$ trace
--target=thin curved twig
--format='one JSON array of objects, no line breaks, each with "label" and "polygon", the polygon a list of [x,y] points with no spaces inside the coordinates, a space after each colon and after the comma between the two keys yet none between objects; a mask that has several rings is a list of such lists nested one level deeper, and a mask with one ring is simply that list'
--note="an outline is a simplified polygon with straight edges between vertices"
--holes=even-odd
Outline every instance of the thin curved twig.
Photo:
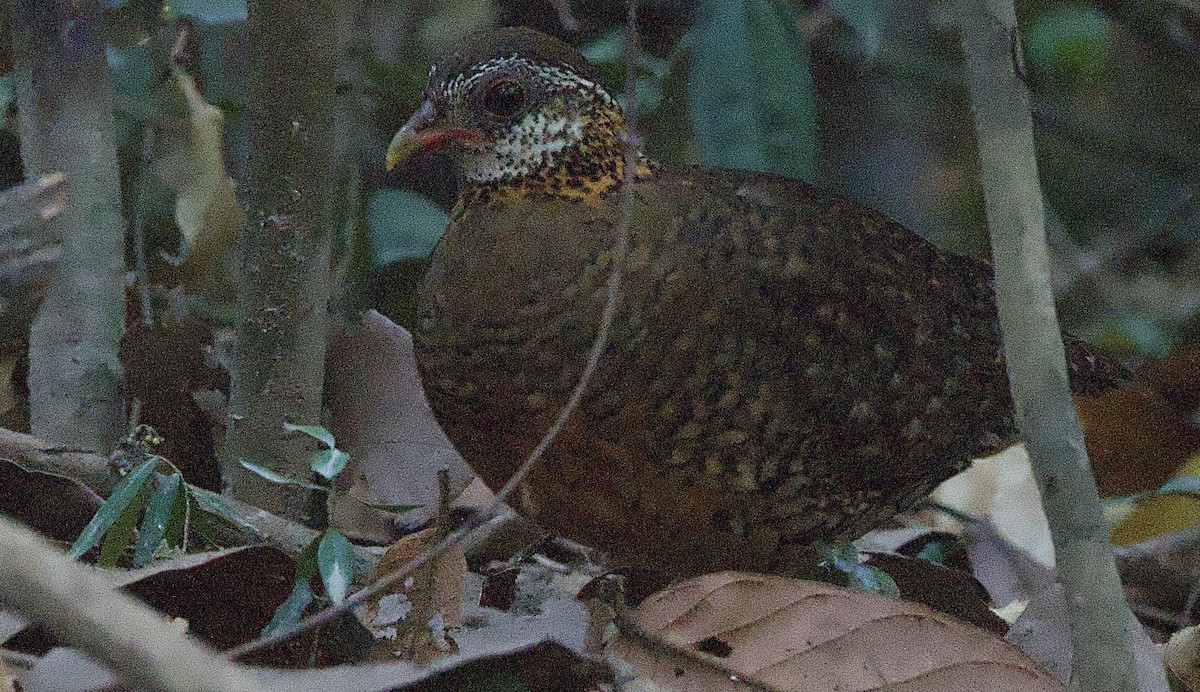
[{"label": "thin curved twig", "polygon": [[588,360],[569,399],[539,443],[486,507],[433,547],[387,576],[376,581],[337,604],[300,621],[291,628],[269,636],[259,638],[228,651],[226,656],[234,660],[248,653],[275,645],[295,635],[327,624],[375,596],[382,594],[412,573],[463,540],[498,513],[507,500],[526,478],[560,433],[567,420],[577,409],[607,346],[610,329],[615,318],[619,302],[621,281],[629,239],[634,200],[633,185],[640,156],[640,139],[637,134],[636,119],[636,105],[634,101],[637,27],[636,20],[636,0],[629,0],[626,33],[626,66],[625,107],[627,131],[624,137],[624,160],[623,203],[612,258],[612,268],[607,285],[607,299]]}]

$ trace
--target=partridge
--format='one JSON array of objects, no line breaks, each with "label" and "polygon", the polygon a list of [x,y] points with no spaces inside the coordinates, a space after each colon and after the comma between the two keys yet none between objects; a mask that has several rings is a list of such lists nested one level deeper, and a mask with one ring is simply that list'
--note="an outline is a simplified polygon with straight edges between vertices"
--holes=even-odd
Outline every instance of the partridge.
[{"label": "partridge", "polygon": [[[772,174],[698,167],[670,168],[638,155],[632,183],[633,210],[618,307],[607,346],[581,405],[512,500],[516,509],[549,531],[605,550],[614,561],[652,566],[682,575],[729,568],[788,574],[801,568],[816,546],[855,538],[922,501],[935,486],[979,458],[1018,441],[1000,341],[990,264],[941,249],[878,212],[804,182]],[[599,84],[594,68],[572,47],[531,29],[507,28],[479,32],[431,68],[422,105],[390,142],[388,167],[409,156],[436,150],[450,156],[460,177],[460,195],[419,290],[415,348],[420,375],[435,416],[466,460],[492,489],[504,484],[554,420],[580,377],[599,324],[623,210],[626,121],[616,100]],[[1066,336],[1073,390],[1098,393],[1120,381],[1122,369]]]}]

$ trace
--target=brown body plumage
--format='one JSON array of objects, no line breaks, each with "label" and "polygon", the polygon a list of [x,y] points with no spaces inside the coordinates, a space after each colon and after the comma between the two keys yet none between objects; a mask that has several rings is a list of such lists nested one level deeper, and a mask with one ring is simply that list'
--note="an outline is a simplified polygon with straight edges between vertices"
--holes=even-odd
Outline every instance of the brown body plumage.
[{"label": "brown body plumage", "polygon": [[[811,185],[778,176],[712,169],[671,170],[643,160],[634,183],[634,212],[620,302],[607,349],[581,406],[519,493],[515,506],[550,530],[604,549],[618,561],[657,565],[679,574],[726,568],[790,572],[813,544],[854,538],[914,504],[975,457],[994,452],[1016,440],[987,263],[943,251],[879,213]],[[457,448],[492,488],[503,484],[553,421],[581,373],[602,312],[622,199],[621,113],[577,55],[532,31],[509,30],[476,37],[488,50],[452,57],[433,71],[427,105],[399,134],[392,150],[406,153],[453,131],[451,151],[465,171],[462,197],[423,284],[415,352],[431,406]],[[1106,387],[1117,373],[1072,339],[1073,385],[1090,390]],[[520,108],[491,109],[497,89],[522,92]]]}]

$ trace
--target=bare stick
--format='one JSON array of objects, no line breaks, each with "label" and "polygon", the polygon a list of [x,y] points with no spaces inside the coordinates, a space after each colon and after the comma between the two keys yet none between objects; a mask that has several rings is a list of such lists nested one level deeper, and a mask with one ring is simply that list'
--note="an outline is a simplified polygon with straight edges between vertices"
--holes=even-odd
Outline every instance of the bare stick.
[{"label": "bare stick", "polygon": [[340,603],[299,622],[291,629],[251,641],[226,652],[231,659],[272,646],[293,636],[330,622],[362,603],[384,592],[464,539],[498,513],[503,505],[529,474],[537,462],[551,445],[579,404],[606,348],[610,329],[615,317],[619,303],[621,279],[629,238],[634,202],[633,186],[640,154],[636,123],[636,106],[634,101],[636,53],[636,0],[629,0],[626,33],[626,65],[625,106],[627,125],[624,156],[623,206],[613,253],[612,268],[607,286],[607,300],[588,360],[572,394],[547,432],[513,475],[486,507],[433,547],[394,572],[350,596]]},{"label": "bare stick", "polygon": [[960,17],[967,75],[980,152],[980,172],[993,251],[997,302],[1009,378],[1019,426],[1040,488],[1063,585],[1068,593],[1068,618],[1073,648],[1072,683],[1087,692],[1117,692],[1138,688],[1132,653],[1132,628],[1140,627],[1126,604],[1077,414],[1072,404],[1062,340],[1050,286],[1041,192],[1039,186],[1028,91],[1017,75],[1014,61],[1021,51],[1013,0],[962,0]]}]

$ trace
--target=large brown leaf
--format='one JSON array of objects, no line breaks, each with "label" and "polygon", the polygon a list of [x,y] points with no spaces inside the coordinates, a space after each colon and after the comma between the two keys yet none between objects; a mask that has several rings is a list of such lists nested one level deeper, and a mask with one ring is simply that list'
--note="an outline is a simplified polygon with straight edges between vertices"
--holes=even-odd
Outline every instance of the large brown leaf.
[{"label": "large brown leaf", "polygon": [[722,572],[692,579],[648,598],[634,613],[634,620],[651,638],[624,634],[610,646],[643,676],[668,689],[695,691],[757,689],[806,692],[886,690],[890,692],[936,692],[953,690],[1041,692],[1063,690],[1063,686],[1016,647],[987,632],[921,605],[897,601],[875,594],[851,591],[826,584],[746,573]]}]

